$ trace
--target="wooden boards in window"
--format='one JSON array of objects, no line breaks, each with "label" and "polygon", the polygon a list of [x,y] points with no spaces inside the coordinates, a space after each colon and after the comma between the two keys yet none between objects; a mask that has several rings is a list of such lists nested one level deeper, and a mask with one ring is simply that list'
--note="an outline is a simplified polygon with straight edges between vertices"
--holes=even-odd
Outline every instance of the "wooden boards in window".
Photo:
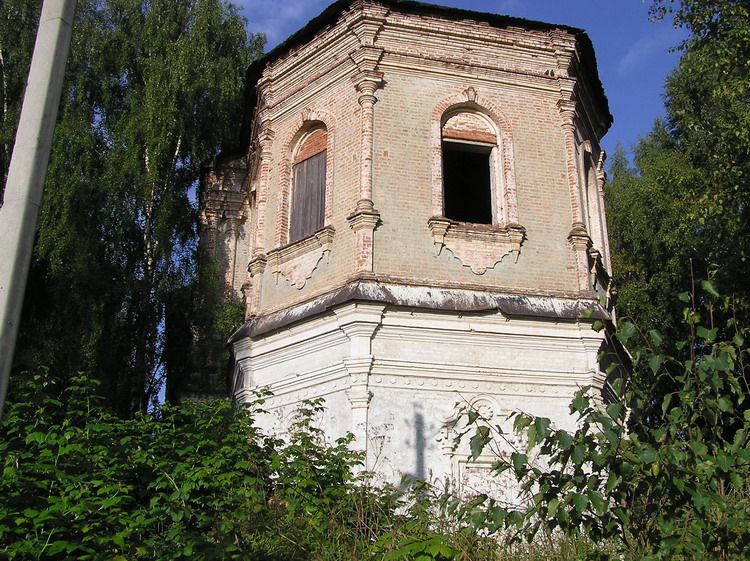
[{"label": "wooden boards in window", "polygon": [[326,160],[326,151],[324,150],[294,165],[294,183],[292,193],[292,202],[289,239],[290,243],[310,236],[324,227],[325,197]]}]

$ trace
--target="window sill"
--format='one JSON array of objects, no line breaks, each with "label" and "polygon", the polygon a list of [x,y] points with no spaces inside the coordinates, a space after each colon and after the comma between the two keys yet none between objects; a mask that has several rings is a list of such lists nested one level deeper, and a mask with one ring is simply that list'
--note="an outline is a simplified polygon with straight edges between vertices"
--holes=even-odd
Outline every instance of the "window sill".
[{"label": "window sill", "polygon": [[508,254],[514,254],[514,262],[517,262],[525,235],[525,228],[519,224],[497,225],[464,223],[458,222],[442,217],[433,217],[428,220],[428,226],[432,234],[436,252],[439,256],[445,246],[464,266],[469,267],[474,274],[481,275],[501,261]]},{"label": "window sill", "polygon": [[312,276],[320,261],[325,257],[327,261],[330,252],[335,232],[333,226],[327,226],[312,235],[302,239],[274,249],[268,252],[267,257],[269,265],[276,281],[278,284],[279,276],[283,276],[292,286],[301,290]]}]

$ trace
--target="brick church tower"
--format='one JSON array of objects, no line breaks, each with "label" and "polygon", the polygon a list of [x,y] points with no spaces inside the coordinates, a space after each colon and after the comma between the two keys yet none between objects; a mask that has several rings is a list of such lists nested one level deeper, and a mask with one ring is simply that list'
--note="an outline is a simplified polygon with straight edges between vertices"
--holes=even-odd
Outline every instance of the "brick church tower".
[{"label": "brick church tower", "polygon": [[391,482],[405,475],[421,478],[450,478],[466,486],[480,485],[491,459],[467,464],[465,451],[451,437],[457,402],[467,403],[500,422],[514,409],[551,417],[559,427],[572,427],[567,405],[577,388],[590,384],[603,391],[607,383],[597,355],[609,346],[606,333],[591,330],[595,319],[611,319],[610,261],[602,195],[604,155],[598,142],[612,123],[590,40],[582,30],[563,26],[397,0],[340,0],[248,69],[247,141],[241,154],[218,161],[203,178],[202,241],[219,262],[227,290],[244,299],[247,323],[230,338],[235,360],[233,397],[248,400],[255,388],[268,387],[274,392],[261,423],[282,433],[301,399],[324,397],[326,410],[320,422],[332,438],[352,431],[370,469]]}]

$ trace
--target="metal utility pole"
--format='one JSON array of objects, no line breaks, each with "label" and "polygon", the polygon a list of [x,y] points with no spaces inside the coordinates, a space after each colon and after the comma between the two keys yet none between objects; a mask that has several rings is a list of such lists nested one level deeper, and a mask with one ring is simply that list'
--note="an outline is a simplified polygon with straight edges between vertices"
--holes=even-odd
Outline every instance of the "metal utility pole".
[{"label": "metal utility pole", "polygon": [[0,209],[0,419],[2,416],[22,307],[39,211],[68,53],[76,0],[44,0],[28,79],[7,180],[3,203]]}]

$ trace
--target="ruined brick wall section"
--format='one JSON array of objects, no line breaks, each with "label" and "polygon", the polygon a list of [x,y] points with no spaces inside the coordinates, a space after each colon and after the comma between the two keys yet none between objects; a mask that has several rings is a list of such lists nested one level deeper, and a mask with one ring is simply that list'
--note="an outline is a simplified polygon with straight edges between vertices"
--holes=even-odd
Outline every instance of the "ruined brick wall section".
[{"label": "ruined brick wall section", "polygon": [[[559,88],[552,69],[557,67],[556,49],[547,33],[516,29],[501,30],[468,21],[454,22],[432,17],[392,14],[378,41],[386,50],[381,64],[388,86],[377,93],[376,134],[375,206],[381,209],[383,225],[376,231],[376,272],[385,275],[448,284],[473,285],[519,292],[570,294],[578,291],[575,263],[571,260],[567,237],[571,228],[571,202],[568,190],[565,143],[558,106]],[[502,115],[511,135],[519,221],[527,230],[517,263],[510,255],[481,275],[475,274],[449,251],[444,250],[436,257],[427,221],[432,213],[429,184],[434,169],[439,168],[441,155],[431,151],[433,111],[447,98],[459,99],[469,87],[476,93],[478,106],[488,100]]]},{"label": "ruined brick wall section", "polygon": [[[331,26],[266,66],[258,85],[259,106],[253,130],[250,230],[248,250],[252,282],[248,291],[249,313],[256,316],[233,341],[236,365],[233,397],[241,402],[251,399],[253,388],[270,386],[274,394],[259,425],[278,434],[287,428],[291,413],[304,398],[325,397],[327,411],[323,420],[328,438],[352,431],[356,448],[366,452],[367,467],[394,484],[405,474],[454,481],[490,481],[491,458],[478,458],[485,475],[466,466],[467,449],[454,447],[455,401],[470,403],[500,417],[519,408],[552,418],[561,428],[575,426],[566,408],[576,387],[605,384],[598,353],[607,348],[606,333],[593,331],[580,311],[594,299],[590,283],[591,243],[582,212],[586,197],[577,157],[601,154],[595,141],[604,133],[596,112],[607,105],[577,85],[575,37],[566,31],[498,28],[468,19],[460,20],[408,13],[409,3],[355,0]],[[476,153],[489,154],[490,184],[498,192],[491,224],[461,224],[442,216],[441,138],[445,115],[457,140],[486,142]],[[296,140],[321,121],[326,126],[327,190],[324,227],[309,238],[286,244]],[[357,289],[336,291],[329,299],[315,297],[363,279]],[[588,178],[601,182],[601,156]]]},{"label": "ruined brick wall section", "polygon": [[205,170],[202,180],[202,204],[200,220],[200,232],[201,246],[208,258],[212,259],[221,276],[219,288],[226,297],[241,298],[244,285],[247,281],[247,263],[249,259],[250,211],[247,177],[247,164],[245,158],[236,158],[215,165]]},{"label": "ruined brick wall section", "polygon": [[[280,309],[328,290],[350,274],[353,252],[352,244],[346,238],[348,227],[345,219],[349,205],[353,206],[356,196],[358,152],[355,148],[359,142],[356,92],[350,81],[354,65],[347,55],[359,44],[356,38],[347,28],[348,15],[344,15],[340,25],[323,31],[310,43],[294,50],[266,67],[257,87],[260,102],[254,130],[257,137],[266,134],[271,140],[268,147],[261,219],[254,215],[249,238],[253,244],[249,278],[247,315],[263,314],[275,309]],[[283,249],[287,247],[294,153],[302,132],[321,122],[326,126],[328,144],[326,178],[325,224],[327,228],[323,241],[313,250],[322,257],[316,262],[313,252],[290,257]]]},{"label": "ruined brick wall section", "polygon": [[[570,241],[583,198],[579,190],[584,180],[572,165],[571,148],[560,105],[564,87],[576,82],[566,74],[575,56],[575,38],[567,32],[492,27],[484,23],[391,11],[371,0],[365,0],[344,11],[337,24],[324,29],[308,43],[289,52],[266,67],[257,88],[262,102],[257,133],[268,139],[261,213],[244,227],[241,238],[259,241],[253,249],[237,250],[238,268],[246,258],[254,258],[253,292],[254,313],[263,314],[303,302],[342,285],[364,271],[368,255],[372,255],[372,275],[416,285],[469,287],[523,293],[575,296],[590,288],[586,283],[586,232],[577,232],[577,250]],[[448,246],[436,250],[439,233],[428,222],[437,208],[433,185],[441,157],[434,143],[436,107],[463,96],[470,106],[487,109],[501,130],[496,142],[506,157],[498,176],[504,188],[513,183],[512,197],[500,202],[503,212],[497,215],[498,234],[490,228],[476,239],[502,240],[509,250],[496,262],[470,267],[471,253],[489,253],[466,233],[461,241],[462,259]],[[319,118],[328,129],[326,212],[325,231],[301,244],[286,244],[295,140],[303,128]],[[362,208],[363,140],[363,96],[372,112],[372,212],[355,219],[353,212]],[[576,118],[590,145],[593,159],[599,154],[595,104],[583,104]],[[360,236],[361,217],[378,224],[373,237]],[[470,116],[455,121],[456,129],[472,128]],[[370,94],[357,89],[363,78],[375,89]],[[257,225],[258,231],[246,232],[248,225]],[[584,101],[589,93],[582,88],[579,94]],[[595,177],[604,177],[599,163]],[[490,132],[480,131],[489,142]]]},{"label": "ruined brick wall section", "polygon": [[464,111],[460,113],[450,116],[442,126],[442,135],[446,140],[454,139],[484,143],[496,144],[497,136],[485,120],[475,114]]},{"label": "ruined brick wall section", "polygon": [[610,249],[604,209],[604,186],[606,182],[605,162],[607,155],[599,144],[599,138],[602,133],[601,116],[597,110],[595,98],[586,82],[581,81],[577,83],[576,95],[578,108],[575,124],[579,168],[578,172],[581,179],[581,191],[585,210],[584,217],[586,227],[592,241],[592,248],[599,253],[602,267],[611,277],[612,273]]},{"label": "ruined brick wall section", "polygon": [[265,270],[262,281],[261,298],[263,310],[280,309],[313,295],[325,292],[340,284],[354,272],[354,245],[346,217],[356,203],[358,195],[359,167],[359,125],[356,93],[351,83],[345,80],[338,80],[328,85],[316,98],[290,107],[273,120],[275,139],[272,154],[273,163],[270,177],[265,227],[266,253],[285,245],[288,238],[288,217],[293,179],[292,161],[296,137],[309,119],[316,123],[318,118],[327,120],[329,149],[327,153],[326,194],[326,224],[331,226],[335,232],[329,254],[319,261],[301,289],[291,285],[283,275],[274,275],[272,271]]},{"label": "ruined brick wall section", "polygon": [[[478,78],[435,81],[434,79],[389,72],[389,86],[380,95],[376,140],[375,203],[381,210],[383,224],[376,232],[376,271],[382,274],[427,279],[448,283],[471,284],[516,290],[532,289],[536,292],[575,291],[575,278],[567,266],[567,236],[570,229],[570,205],[565,178],[565,156],[556,106],[557,94],[494,86]],[[509,256],[482,275],[474,274],[446,250],[436,257],[427,223],[432,213],[430,184],[433,167],[440,165],[431,152],[431,121],[433,108],[443,99],[464,89],[470,83],[503,109],[513,134],[519,221],[528,231],[517,263]],[[409,106],[409,112],[400,111],[403,106]]]}]

